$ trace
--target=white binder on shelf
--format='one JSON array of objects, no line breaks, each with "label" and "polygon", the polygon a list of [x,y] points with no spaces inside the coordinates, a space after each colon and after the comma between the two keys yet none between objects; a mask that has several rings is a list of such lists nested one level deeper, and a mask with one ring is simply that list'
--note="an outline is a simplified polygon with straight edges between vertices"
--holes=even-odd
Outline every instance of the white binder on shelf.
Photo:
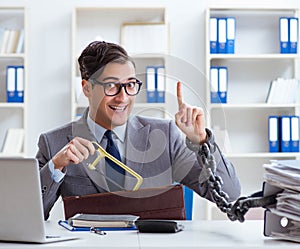
[{"label": "white binder on shelf", "polygon": [[217,53],[217,48],[218,32],[218,22],[217,18],[213,17],[211,17],[210,20],[210,27],[209,33],[210,39],[210,53],[213,54]]},{"label": "white binder on shelf", "polygon": [[268,123],[268,132],[269,148],[269,152],[279,152],[279,136],[278,138],[279,130],[279,126],[278,128],[279,123],[278,116],[269,116]]},{"label": "white binder on shelf", "polygon": [[225,18],[219,18],[218,21],[218,53],[226,53],[226,49],[227,33],[227,27],[226,29],[227,24],[225,23],[227,23]]},{"label": "white binder on shelf", "polygon": [[280,41],[280,53],[289,53],[289,21],[287,17],[280,17],[279,25]]},{"label": "white binder on shelf", "polygon": [[230,54],[234,54],[235,52],[235,37],[236,23],[236,19],[233,17],[227,17],[226,20],[227,27],[226,28],[227,37],[226,46],[226,52]]},{"label": "white binder on shelf", "polygon": [[157,66],[156,69],[156,102],[159,103],[164,103],[165,101],[165,88],[166,80],[165,71],[165,67],[163,66]]},{"label": "white binder on shelf", "polygon": [[146,69],[146,86],[147,102],[150,103],[155,103],[156,101],[156,70],[155,66],[147,66]]},{"label": "white binder on shelf", "polygon": [[289,18],[289,47],[290,53],[297,53],[298,39],[298,18],[294,17],[290,17],[292,18]]},{"label": "white binder on shelf", "polygon": [[228,78],[227,67],[219,67],[219,77],[218,92],[219,98],[221,103],[227,103],[227,92]]}]

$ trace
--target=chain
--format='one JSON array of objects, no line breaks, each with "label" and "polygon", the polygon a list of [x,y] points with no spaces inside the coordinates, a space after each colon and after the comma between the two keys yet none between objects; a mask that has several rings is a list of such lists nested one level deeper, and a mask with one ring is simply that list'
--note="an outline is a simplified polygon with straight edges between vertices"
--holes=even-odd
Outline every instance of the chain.
[{"label": "chain", "polygon": [[208,186],[214,201],[219,209],[223,212],[227,214],[228,218],[232,221],[238,220],[238,221],[242,222],[245,220],[244,216],[248,211],[252,207],[261,207],[265,205],[273,204],[276,200],[276,196],[258,197],[251,196],[249,197],[241,197],[232,205],[229,201],[229,196],[222,190],[222,186],[223,182],[221,177],[215,175],[216,168],[216,164],[214,156],[210,152],[209,146],[205,143],[201,146],[200,151],[201,159],[205,168],[205,176],[207,180]]}]

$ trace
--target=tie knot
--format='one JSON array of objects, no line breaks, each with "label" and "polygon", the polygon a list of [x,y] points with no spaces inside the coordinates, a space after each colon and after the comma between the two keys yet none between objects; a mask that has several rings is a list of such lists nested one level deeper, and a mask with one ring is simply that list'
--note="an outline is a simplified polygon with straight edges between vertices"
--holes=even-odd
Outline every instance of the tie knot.
[{"label": "tie knot", "polygon": [[105,133],[105,137],[106,136],[108,140],[112,140],[112,131],[111,130],[107,130]]}]

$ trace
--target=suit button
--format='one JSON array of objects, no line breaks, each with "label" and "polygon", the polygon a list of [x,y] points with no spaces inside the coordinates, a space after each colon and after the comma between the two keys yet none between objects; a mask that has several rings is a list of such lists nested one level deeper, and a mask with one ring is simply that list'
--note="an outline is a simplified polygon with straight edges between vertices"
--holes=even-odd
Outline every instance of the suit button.
[{"label": "suit button", "polygon": [[44,185],[42,188],[42,194],[44,194],[46,192],[47,188],[48,187]]}]

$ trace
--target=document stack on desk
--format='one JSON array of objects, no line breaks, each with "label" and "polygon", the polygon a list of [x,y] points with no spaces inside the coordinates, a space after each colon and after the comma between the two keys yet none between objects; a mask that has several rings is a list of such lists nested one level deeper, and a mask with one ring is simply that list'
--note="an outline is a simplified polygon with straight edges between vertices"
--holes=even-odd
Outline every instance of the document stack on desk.
[{"label": "document stack on desk", "polygon": [[[269,184],[277,187],[283,190],[277,194],[277,202],[275,207],[270,208],[270,211],[272,214],[266,214],[269,218],[273,217],[273,221],[274,230],[273,228],[270,235],[275,238],[295,241],[300,243],[300,160],[278,160],[270,162],[272,163],[263,165],[266,171],[264,175],[265,181]],[[278,217],[279,224],[274,223],[274,218],[277,219]],[[286,224],[281,223],[286,219]],[[274,213],[276,216],[272,216]],[[269,222],[266,219],[265,222]],[[280,223],[280,227],[278,227]]]}]

